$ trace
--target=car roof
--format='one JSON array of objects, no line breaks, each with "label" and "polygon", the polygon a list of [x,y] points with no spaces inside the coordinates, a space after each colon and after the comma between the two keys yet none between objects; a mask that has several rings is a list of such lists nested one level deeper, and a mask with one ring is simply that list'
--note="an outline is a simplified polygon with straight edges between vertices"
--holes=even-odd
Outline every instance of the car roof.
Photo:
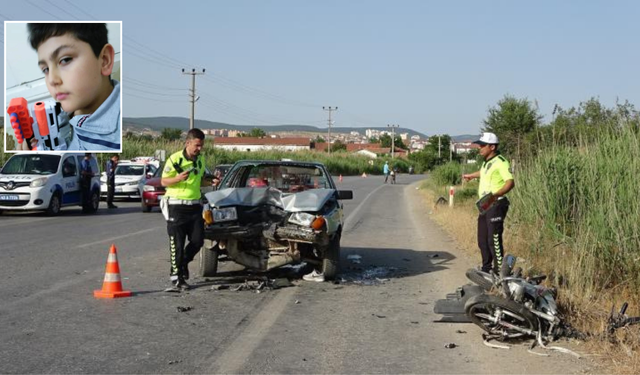
[{"label": "car roof", "polygon": [[234,165],[242,166],[265,165],[291,166],[301,166],[316,167],[320,167],[325,168],[324,164],[318,162],[298,161],[289,160],[285,161],[277,160],[243,160],[238,162]]},{"label": "car roof", "polygon": [[135,165],[133,166],[140,165],[138,166],[150,165],[154,165],[150,163],[140,162],[134,162],[124,161],[118,163],[118,166],[128,166]]}]

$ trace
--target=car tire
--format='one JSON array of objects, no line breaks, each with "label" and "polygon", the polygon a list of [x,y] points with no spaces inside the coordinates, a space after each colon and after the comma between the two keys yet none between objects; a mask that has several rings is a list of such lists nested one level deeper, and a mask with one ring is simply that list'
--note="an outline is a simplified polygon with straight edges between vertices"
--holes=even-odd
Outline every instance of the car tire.
[{"label": "car tire", "polygon": [[56,194],[53,194],[50,200],[49,205],[46,210],[46,214],[49,216],[56,216],[59,214],[61,207],[61,203],[60,196],[58,193],[54,193]]},{"label": "car tire", "polygon": [[100,201],[100,196],[98,192],[94,191],[91,194],[90,201],[89,199],[89,204],[83,205],[83,212],[86,213],[96,213],[99,207]]},{"label": "car tire", "polygon": [[341,235],[338,231],[330,242],[328,246],[325,250],[323,254],[322,267],[322,272],[326,280],[334,280],[337,275],[339,270],[340,256],[340,241]]},{"label": "car tire", "polygon": [[217,275],[218,263],[219,248],[217,243],[212,246],[207,246],[213,243],[209,240],[205,240],[205,245],[201,249],[199,256],[199,275],[202,277],[213,277]]},{"label": "car tire", "polygon": [[144,199],[141,199],[141,208],[143,213],[147,213],[151,212],[152,208],[152,206],[148,206],[144,201]]}]

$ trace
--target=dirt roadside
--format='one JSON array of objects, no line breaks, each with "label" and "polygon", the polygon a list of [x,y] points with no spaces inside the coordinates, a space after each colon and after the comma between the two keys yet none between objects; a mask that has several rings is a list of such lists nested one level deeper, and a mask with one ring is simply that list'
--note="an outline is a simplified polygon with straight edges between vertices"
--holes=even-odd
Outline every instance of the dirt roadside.
[{"label": "dirt roadside", "polygon": [[[570,349],[582,355],[581,360],[567,354],[551,351],[544,351],[537,347],[536,352],[547,354],[547,357],[538,356],[527,352],[530,342],[512,344],[510,349],[495,349],[485,346],[481,336],[482,330],[474,325],[470,324],[442,323],[434,323],[434,334],[444,338],[455,337],[468,360],[476,363],[472,370],[465,368],[460,371],[470,370],[475,373],[559,373],[563,374],[576,373],[597,373],[603,371],[602,367],[597,363],[584,345],[577,341],[560,340],[553,345]],[[435,290],[442,294],[440,298],[445,298],[445,294],[454,292],[456,288],[469,282],[464,275],[466,270],[480,263],[480,254],[470,254],[457,245],[456,241],[452,238],[434,221],[430,217],[434,207],[426,194],[419,189],[421,182],[405,186],[407,209],[414,224],[415,228],[421,228],[421,232],[416,235],[416,240],[434,242],[437,237],[446,243],[447,251],[456,257],[448,263],[446,273],[441,273],[436,282]],[[467,335],[455,335],[458,330],[467,331]],[[438,319],[439,315],[434,314],[434,319]],[[447,368],[442,372],[450,372]]]}]

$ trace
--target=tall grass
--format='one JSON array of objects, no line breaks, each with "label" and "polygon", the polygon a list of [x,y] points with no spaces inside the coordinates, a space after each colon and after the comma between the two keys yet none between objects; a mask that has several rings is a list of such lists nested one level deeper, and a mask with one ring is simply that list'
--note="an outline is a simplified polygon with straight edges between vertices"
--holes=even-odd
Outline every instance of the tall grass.
[{"label": "tall grass", "polygon": [[[384,162],[389,161],[390,166],[397,166],[401,172],[407,172],[410,164],[407,160],[398,158],[394,159],[384,158],[371,159],[361,155],[356,155],[345,152],[334,152],[330,155],[324,152],[308,151],[297,151],[293,152],[284,150],[254,151],[250,152],[242,151],[231,151],[216,149],[207,137],[202,152],[205,157],[206,164],[210,169],[219,164],[232,164],[240,160],[273,160],[290,159],[300,161],[311,161],[324,163],[331,174],[358,175],[363,173],[372,174],[382,174]],[[151,141],[125,138],[123,142],[123,151],[120,155],[120,159],[127,159],[139,156],[153,156],[156,150],[166,150],[166,157],[184,147],[184,141],[170,141],[158,138]],[[97,154],[98,161],[103,168],[111,154],[107,153]],[[13,154],[0,152],[0,166]]]},{"label": "tall grass", "polygon": [[516,179],[517,186],[512,193],[512,209],[509,214],[518,222],[536,230],[529,233],[531,240],[527,253],[533,258],[542,259],[558,275],[562,275],[576,293],[585,302],[603,290],[621,286],[636,290],[640,287],[640,195],[640,136],[631,126],[602,131],[597,142],[584,142],[577,147],[559,145],[542,152],[538,156],[522,165]]}]

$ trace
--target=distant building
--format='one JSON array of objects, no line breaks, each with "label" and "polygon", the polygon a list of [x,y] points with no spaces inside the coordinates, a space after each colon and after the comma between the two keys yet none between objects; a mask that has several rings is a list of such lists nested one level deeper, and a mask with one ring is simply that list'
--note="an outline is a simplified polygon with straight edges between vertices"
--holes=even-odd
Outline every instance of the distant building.
[{"label": "distant building", "polygon": [[455,153],[460,154],[467,153],[473,149],[480,149],[479,145],[475,144],[471,142],[452,142],[452,147]]},{"label": "distant building", "polygon": [[270,150],[298,151],[303,150],[310,150],[310,138],[276,138],[236,137],[220,137],[214,139],[214,148],[228,150],[247,151]]}]

